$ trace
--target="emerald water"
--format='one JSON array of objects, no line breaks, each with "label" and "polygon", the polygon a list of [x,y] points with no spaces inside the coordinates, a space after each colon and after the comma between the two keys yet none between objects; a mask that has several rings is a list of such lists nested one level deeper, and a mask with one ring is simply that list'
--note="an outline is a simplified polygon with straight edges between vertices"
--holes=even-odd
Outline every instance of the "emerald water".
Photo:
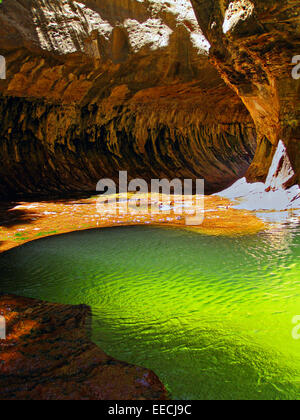
[{"label": "emerald water", "polygon": [[93,309],[93,340],[111,356],[149,368],[155,371],[174,399],[300,399],[300,342],[292,338],[293,317],[300,314],[300,228],[287,226],[268,233],[234,238],[203,236],[190,231],[139,226],[135,227],[121,227],[81,232],[38,240],[0,255],[1,291],[55,302],[73,304],[87,303]]}]

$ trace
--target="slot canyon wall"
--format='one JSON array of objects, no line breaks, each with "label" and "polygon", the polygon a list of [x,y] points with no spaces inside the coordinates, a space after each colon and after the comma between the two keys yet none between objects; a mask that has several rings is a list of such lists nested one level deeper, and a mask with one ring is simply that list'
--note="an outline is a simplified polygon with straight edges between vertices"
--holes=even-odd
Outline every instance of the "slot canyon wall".
[{"label": "slot canyon wall", "polygon": [[254,160],[247,173],[248,182],[265,181],[279,141],[282,140],[285,145],[295,173],[288,181],[286,187],[300,183],[300,78],[292,77],[293,67],[296,76],[300,74],[292,60],[300,55],[300,0],[238,0],[231,2],[224,0],[191,0],[199,23],[206,38],[211,44],[210,59],[218,70],[226,84],[232,88],[241,99],[249,111],[255,123],[257,131],[257,149]]},{"label": "slot canyon wall", "polygon": [[1,197],[80,191],[95,191],[96,182],[103,177],[116,178],[119,170],[128,170],[129,177],[156,178],[205,178],[207,193],[218,191],[228,186],[245,174],[253,158],[256,146],[256,132],[254,123],[244,104],[232,89],[227,86],[208,57],[209,44],[200,29],[190,2],[183,0],[80,0],[4,0],[0,6],[0,54],[5,57],[7,68],[6,80],[0,80],[0,193]]},{"label": "slot canyon wall", "polygon": [[298,0],[235,0],[192,0],[194,11],[189,0],[4,0],[0,7],[0,54],[6,58],[7,68],[6,80],[0,80],[0,193],[2,197],[26,194],[72,191],[94,191],[97,181],[103,177],[117,178],[118,170],[128,170],[130,177],[205,178],[207,194],[227,187],[246,174],[250,182],[264,180],[279,140],[284,140],[296,174],[288,183],[300,183],[299,130],[299,82],[291,77],[292,57],[300,53],[299,32],[299,18],[300,6]]}]

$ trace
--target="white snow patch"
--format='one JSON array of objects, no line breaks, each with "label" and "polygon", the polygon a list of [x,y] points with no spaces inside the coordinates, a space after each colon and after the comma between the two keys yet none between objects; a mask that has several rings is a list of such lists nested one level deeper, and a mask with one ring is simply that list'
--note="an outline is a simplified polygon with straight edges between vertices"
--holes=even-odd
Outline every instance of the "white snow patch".
[{"label": "white snow patch", "polygon": [[300,210],[288,209],[290,210],[280,211],[274,211],[264,212],[262,211],[256,212],[256,216],[261,219],[265,222],[276,225],[281,224],[285,224],[294,225],[298,226],[300,222]]},{"label": "white snow patch", "polygon": [[229,188],[216,195],[233,200],[237,202],[234,208],[241,209],[245,209],[254,211],[263,210],[276,210],[281,211],[291,209],[300,209],[300,187],[296,185],[288,189],[283,188],[285,183],[295,175],[290,162],[284,143],[280,141],[272,162],[266,182],[267,183],[247,183],[246,178],[242,178]]},{"label": "white snow patch", "polygon": [[288,157],[284,143],[280,141],[272,162],[266,182],[267,186],[274,190],[279,189],[290,179],[295,175]]}]

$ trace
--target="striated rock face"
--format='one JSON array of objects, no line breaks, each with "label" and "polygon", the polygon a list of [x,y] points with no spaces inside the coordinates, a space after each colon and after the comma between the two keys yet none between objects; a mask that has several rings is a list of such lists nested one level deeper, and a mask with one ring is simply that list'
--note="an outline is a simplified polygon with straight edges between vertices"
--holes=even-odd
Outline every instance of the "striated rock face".
[{"label": "striated rock face", "polygon": [[78,306],[52,304],[30,299],[3,294],[0,298],[0,315],[4,316],[6,321],[6,340],[0,340],[0,400],[116,400],[139,399],[166,399],[167,395],[166,390],[154,373],[146,369],[120,362],[108,356],[88,339],[86,330],[90,316],[90,308],[84,305]]},{"label": "striated rock face", "polygon": [[[134,98],[121,106],[114,106],[108,101],[79,108],[73,106],[30,102],[20,99],[7,98],[0,103],[1,120],[0,129],[2,133],[0,156],[3,163],[0,169],[0,186],[2,193],[42,193],[54,191],[95,190],[96,183],[102,177],[110,177],[118,179],[118,170],[128,170],[129,177],[140,177],[144,179],[181,177],[186,178],[205,177],[207,192],[219,190],[224,186],[228,185],[245,173],[252,159],[255,146],[255,131],[250,122],[242,122],[244,111],[239,105],[234,111],[235,124],[226,122],[228,106],[223,97],[224,88],[214,92],[214,98],[219,97],[220,101],[214,107],[220,111],[219,122],[212,122],[207,114],[214,106],[201,94],[201,90],[186,87],[185,92],[175,99],[158,97],[164,94],[164,88],[147,91],[149,97],[144,98],[145,104]],[[194,104],[185,102],[185,93],[195,99]],[[201,99],[205,101],[206,110],[201,103]],[[200,105],[204,114],[198,114]]]},{"label": "striated rock face", "polygon": [[247,180],[251,182],[256,181],[265,182],[275,152],[280,139],[285,144],[295,174],[286,182],[286,187],[300,183],[300,130],[299,126],[300,114],[300,79],[292,78],[292,70],[295,65],[292,58],[300,55],[300,4],[298,0],[191,0],[195,10],[199,23],[204,34],[211,45],[210,53],[211,61],[219,71],[224,80],[239,96],[249,111],[255,123],[258,137],[258,146],[254,160],[247,174]]},{"label": "striated rock face", "polygon": [[232,183],[245,174],[253,158],[256,145],[255,125],[245,106],[233,90],[224,83],[208,57],[209,43],[202,33],[190,2],[185,0],[84,0],[80,1],[62,0],[5,0],[0,6],[0,52],[7,60],[7,79],[0,81],[0,160],[0,196],[59,191],[95,190],[96,183],[102,177],[117,177],[118,170],[128,170],[130,177],[205,178],[207,192],[219,191]]}]

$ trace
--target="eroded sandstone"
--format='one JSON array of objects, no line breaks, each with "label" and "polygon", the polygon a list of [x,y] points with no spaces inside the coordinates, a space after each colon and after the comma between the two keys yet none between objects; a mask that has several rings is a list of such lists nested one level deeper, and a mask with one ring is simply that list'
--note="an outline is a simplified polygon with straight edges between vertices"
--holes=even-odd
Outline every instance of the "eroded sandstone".
[{"label": "eroded sandstone", "polygon": [[247,174],[247,180],[251,182],[265,182],[274,155],[280,140],[284,142],[295,173],[289,180],[287,187],[300,183],[300,130],[299,126],[300,114],[300,82],[292,77],[293,57],[299,55],[300,47],[300,5],[298,0],[236,0],[232,1],[218,0],[191,0],[195,10],[201,29],[211,45],[210,53],[211,61],[218,69],[223,79],[239,96],[249,111],[255,123],[258,137],[258,146],[254,160]]},{"label": "eroded sandstone", "polygon": [[[248,182],[265,182],[279,140],[284,141],[295,175],[287,181],[286,188],[299,183],[299,108],[300,79],[292,79],[293,57],[300,54],[299,27],[299,2],[295,0],[194,0],[190,1],[176,0],[100,0],[31,0],[27,1],[5,0],[0,6],[0,53],[7,59],[7,79],[0,81],[1,134],[0,153],[2,164],[0,191],[2,196],[63,191],[94,190],[98,179],[104,176],[115,178],[118,170],[127,169],[132,177],[205,178],[207,193],[222,190],[246,174]],[[258,146],[253,160],[257,140]]]},{"label": "eroded sandstone", "polygon": [[6,319],[6,340],[0,340],[0,400],[116,400],[139,399],[165,399],[167,396],[165,388],[153,372],[127,363],[118,361],[108,356],[88,338],[88,332],[91,315],[90,308],[84,305],[78,306],[64,305],[47,303],[36,300],[9,295],[0,295],[0,315]]},{"label": "eroded sandstone", "polygon": [[63,191],[94,190],[97,181],[103,176],[116,177],[119,169],[128,171],[130,176],[148,179],[155,177],[205,178],[207,192],[219,191],[243,176],[253,158],[256,142],[255,126],[243,103],[222,80],[208,58],[209,43],[203,35],[189,1],[86,0],[79,2],[68,0],[33,0],[27,1],[5,0],[0,7],[0,51],[7,59],[7,79],[0,81],[1,102],[0,153],[1,158],[0,189],[2,196]]}]

